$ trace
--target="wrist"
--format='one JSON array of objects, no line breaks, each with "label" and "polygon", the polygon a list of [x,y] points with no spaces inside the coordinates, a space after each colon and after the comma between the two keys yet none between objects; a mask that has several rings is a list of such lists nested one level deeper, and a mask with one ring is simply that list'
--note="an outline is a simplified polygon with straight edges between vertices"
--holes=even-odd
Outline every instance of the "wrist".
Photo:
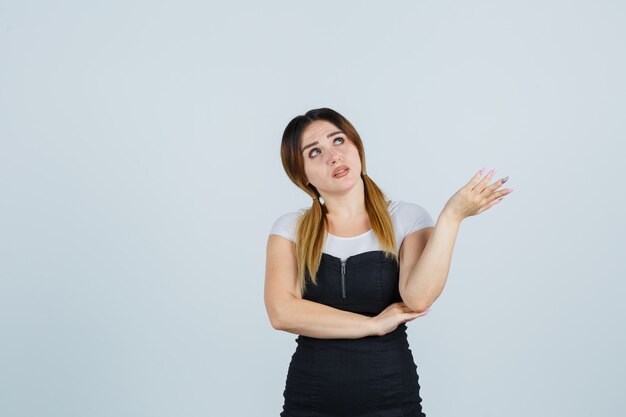
[{"label": "wrist", "polygon": [[440,215],[438,221],[439,222],[440,220],[449,223],[456,224],[456,225],[460,224],[463,219],[463,218],[458,215],[455,214],[448,210],[443,210]]},{"label": "wrist", "polygon": [[375,319],[375,315],[374,317],[366,317],[364,321],[364,325],[366,336],[379,336],[379,334]]}]

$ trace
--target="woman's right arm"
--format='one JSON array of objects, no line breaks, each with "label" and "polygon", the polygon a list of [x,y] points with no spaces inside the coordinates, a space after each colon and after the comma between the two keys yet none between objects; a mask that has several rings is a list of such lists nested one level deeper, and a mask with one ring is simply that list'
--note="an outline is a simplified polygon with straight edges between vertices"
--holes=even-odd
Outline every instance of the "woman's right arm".
[{"label": "woman's right arm", "polygon": [[317,338],[340,338],[351,339],[374,335],[378,335],[378,330],[373,320],[367,316],[338,309],[319,303],[301,298],[299,286],[297,280],[297,268],[295,250],[295,244],[287,238],[272,234],[268,237],[266,259],[265,287],[264,296],[266,309],[273,328],[296,334]]},{"label": "woman's right arm", "polygon": [[295,244],[288,239],[278,235],[271,234],[268,240],[267,249],[265,288],[265,304],[270,321],[274,328],[296,334],[323,339],[353,339],[376,335],[381,336],[393,331],[401,323],[405,323],[419,317],[426,315],[428,311],[418,313],[409,309],[404,302],[397,302],[390,305],[376,316],[371,317],[334,308],[326,305],[301,298],[297,277],[297,271],[295,249]]}]

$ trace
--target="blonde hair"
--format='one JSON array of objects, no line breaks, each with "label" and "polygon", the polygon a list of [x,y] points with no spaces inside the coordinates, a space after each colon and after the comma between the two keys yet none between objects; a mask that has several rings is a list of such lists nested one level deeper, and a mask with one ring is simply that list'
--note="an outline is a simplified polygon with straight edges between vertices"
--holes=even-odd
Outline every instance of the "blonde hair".
[{"label": "blonde hair", "polygon": [[317,285],[316,275],[318,270],[328,229],[326,214],[327,210],[319,199],[320,195],[316,188],[308,182],[304,169],[304,160],[300,151],[302,134],[306,127],[315,121],[322,120],[330,122],[342,131],[357,149],[360,157],[362,170],[361,175],[364,187],[365,207],[374,233],[378,239],[386,257],[399,261],[392,221],[388,211],[389,202],[383,192],[371,178],[367,176],[363,144],[357,131],[347,119],[337,112],[328,108],[312,109],[306,113],[291,120],[284,131],[281,146],[281,160],[286,173],[293,183],[313,198],[312,206],[303,213],[298,222],[296,240],[296,257],[298,268],[298,279],[301,290],[301,296],[305,294],[307,277],[311,280],[312,284]]}]

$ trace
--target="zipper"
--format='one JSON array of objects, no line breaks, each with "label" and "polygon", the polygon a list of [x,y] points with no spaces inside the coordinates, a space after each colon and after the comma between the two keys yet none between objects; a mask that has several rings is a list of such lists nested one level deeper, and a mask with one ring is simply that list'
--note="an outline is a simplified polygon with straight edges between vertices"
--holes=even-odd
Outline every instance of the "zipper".
[{"label": "zipper", "polygon": [[342,259],[341,262],[341,273],[342,293],[342,297],[345,298],[346,298],[345,287],[345,267],[347,260],[348,259]]}]

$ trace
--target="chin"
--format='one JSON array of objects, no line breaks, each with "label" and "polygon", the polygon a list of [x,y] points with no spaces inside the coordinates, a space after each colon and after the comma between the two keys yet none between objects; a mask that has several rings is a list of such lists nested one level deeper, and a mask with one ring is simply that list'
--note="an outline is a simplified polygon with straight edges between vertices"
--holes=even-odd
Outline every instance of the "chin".
[{"label": "chin", "polygon": [[349,190],[353,188],[357,185],[357,181],[354,179],[348,179],[344,178],[345,182],[344,180],[341,184],[338,184],[338,188],[345,191]]}]

